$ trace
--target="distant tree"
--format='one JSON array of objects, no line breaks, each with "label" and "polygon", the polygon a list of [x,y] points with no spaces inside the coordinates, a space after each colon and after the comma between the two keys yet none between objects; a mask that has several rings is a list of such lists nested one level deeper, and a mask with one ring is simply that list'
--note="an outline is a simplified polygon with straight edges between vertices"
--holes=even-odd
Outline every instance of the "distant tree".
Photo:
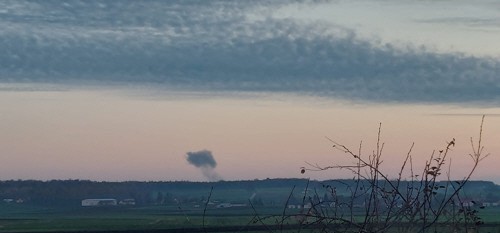
[{"label": "distant tree", "polygon": [[164,196],[162,192],[158,192],[157,197],[156,204],[164,204]]},{"label": "distant tree", "polygon": [[251,201],[253,206],[257,207],[264,206],[264,202],[263,202],[262,198],[258,197],[256,198],[255,198]]}]

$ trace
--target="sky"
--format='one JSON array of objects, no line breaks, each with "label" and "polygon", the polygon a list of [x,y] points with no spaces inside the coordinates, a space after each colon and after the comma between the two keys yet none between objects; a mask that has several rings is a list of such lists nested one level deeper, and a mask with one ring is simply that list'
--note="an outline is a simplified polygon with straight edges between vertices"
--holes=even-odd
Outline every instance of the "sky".
[{"label": "sky", "polygon": [[83,179],[114,181],[137,180],[145,181],[186,180],[198,181],[256,179],[294,177],[318,179],[352,178],[352,173],[340,169],[300,174],[300,168],[315,164],[322,166],[353,164],[352,159],[333,147],[327,137],[356,151],[362,141],[361,156],[368,156],[376,147],[378,128],[381,123],[381,139],[384,143],[382,170],[391,176],[395,176],[411,146],[416,168],[423,165],[433,152],[443,149],[453,137],[457,140],[451,156],[451,178],[461,179],[470,168],[471,138],[478,139],[482,114],[486,115],[483,134],[484,152],[492,154],[482,162],[472,178],[500,182],[500,176],[495,165],[500,163],[500,146],[495,142],[500,123],[500,4],[494,0],[463,1],[407,1],[403,0],[357,1],[286,1],[282,0],[230,1],[214,0],[154,1],[101,0],[39,1],[0,1],[0,160],[0,179]]}]

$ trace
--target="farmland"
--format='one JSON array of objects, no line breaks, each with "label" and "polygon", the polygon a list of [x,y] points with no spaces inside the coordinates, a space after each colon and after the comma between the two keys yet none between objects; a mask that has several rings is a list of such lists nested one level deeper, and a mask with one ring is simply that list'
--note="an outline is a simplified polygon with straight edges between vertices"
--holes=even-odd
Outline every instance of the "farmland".
[{"label": "farmland", "polygon": [[[202,228],[204,223],[206,227],[238,226],[243,228],[251,223],[255,214],[253,209],[249,207],[221,208],[211,208],[206,210],[205,217],[203,213],[205,209],[200,207],[189,207],[162,205],[164,206],[128,207],[93,207],[89,208],[79,207],[60,207],[54,208],[35,206],[13,206],[10,204],[1,204],[0,231],[12,232],[17,231],[21,232],[28,231],[48,231],[117,230],[142,230],[165,229]],[[259,212],[278,215],[282,209],[278,208],[260,208]],[[272,224],[272,221],[266,221],[267,223]]]},{"label": "farmland", "polygon": [[[132,230],[143,231],[166,230],[184,230],[203,229],[203,220],[207,229],[232,229],[236,231],[245,231],[262,227],[262,223],[254,221],[255,212],[250,208],[230,209],[214,209],[208,210],[204,218],[202,209],[186,209],[182,210],[177,207],[173,206],[130,208],[113,207],[99,208],[56,208],[30,207],[18,209],[2,205],[2,214],[0,220],[0,232],[50,232],[83,231],[128,231]],[[486,221],[484,229],[499,231],[500,207],[484,209],[482,215]],[[267,212],[267,214],[256,213],[262,217],[274,214],[276,218],[270,218],[263,221],[269,226],[273,226],[276,220],[281,220],[281,208],[264,208],[256,212]],[[287,211],[288,215],[295,212]]]},{"label": "farmland", "polygon": [[[270,179],[272,180],[204,183],[175,182],[157,183],[101,183],[73,181],[68,185],[67,181],[37,182],[31,181],[18,181],[4,182],[2,188],[3,200],[0,204],[0,232],[56,232],[79,231],[161,231],[169,232],[182,231],[191,232],[197,230],[236,232],[241,231],[268,231],[274,227],[280,229],[318,227],[313,225],[299,225],[299,221],[294,217],[284,218],[286,216],[293,216],[304,211],[299,208],[289,208],[294,201],[302,201],[305,196],[322,196],[328,193],[324,187],[327,184],[334,185],[340,183],[335,181],[316,182],[299,179]],[[84,198],[95,198],[97,197],[129,198],[138,196],[137,203],[130,205],[98,206],[82,207],[80,201]],[[482,229],[486,232],[498,232],[500,221],[500,206],[490,206],[479,209],[479,214],[485,223]],[[472,181],[468,190],[469,195],[477,200],[485,200],[494,197],[497,186],[491,183]],[[53,198],[38,196],[35,191],[27,188],[34,185],[41,191],[55,195]],[[363,217],[362,207],[358,207],[355,218],[359,219]],[[126,188],[128,186],[140,187],[143,193],[135,192]],[[59,191],[52,193],[47,191],[57,186]],[[123,190],[131,191],[125,195],[119,196]],[[304,192],[307,185],[311,192]],[[81,189],[86,191],[76,192]],[[7,195],[14,197],[9,199]]]}]

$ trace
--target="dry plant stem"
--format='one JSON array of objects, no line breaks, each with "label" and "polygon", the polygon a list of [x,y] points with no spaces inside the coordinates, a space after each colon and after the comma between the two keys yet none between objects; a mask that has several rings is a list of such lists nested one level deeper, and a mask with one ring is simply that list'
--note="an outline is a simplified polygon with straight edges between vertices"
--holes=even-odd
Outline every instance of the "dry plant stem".
[{"label": "dry plant stem", "polygon": [[204,207],[202,221],[202,225],[205,232],[206,233],[207,233],[207,231],[205,225],[205,219],[206,213],[211,196],[213,192],[213,186],[212,186],[208,197]]},{"label": "dry plant stem", "polygon": [[249,225],[251,221],[251,223],[255,223],[259,222],[262,226],[266,227],[266,231],[272,233],[274,233],[275,232],[271,229],[269,227],[263,220],[264,220],[269,217],[260,217],[260,216],[255,208],[255,207],[251,201],[249,200],[250,205],[254,213],[254,217],[252,219],[249,223],[248,225]]},{"label": "dry plant stem", "polygon": [[[297,186],[293,186],[293,187],[285,203],[285,206],[284,206],[281,218],[280,225],[280,232],[283,232],[283,228],[284,222],[286,218],[286,210],[288,206],[288,204],[291,198],[296,187]],[[308,182],[309,184],[309,179]]]},{"label": "dry plant stem", "polygon": [[[489,156],[489,154],[483,155],[482,153],[484,148],[483,148],[481,144],[482,142],[482,137],[484,120],[485,116],[483,115],[481,120],[479,136],[478,141],[478,145],[477,150],[475,149],[474,144],[472,138],[471,141],[471,145],[473,150],[473,154],[469,154],[471,157],[473,161],[473,165],[467,176],[460,182],[458,186],[453,186],[455,185],[451,184],[454,188],[454,192],[451,194],[450,198],[446,199],[441,205],[445,206],[451,202],[453,197],[458,197],[459,199],[459,193],[470,179],[474,173],[478,166],[480,161]],[[438,211],[436,216],[433,221],[429,223],[426,227],[428,227],[433,224],[437,222],[439,217],[445,209],[441,207]]]},{"label": "dry plant stem", "polygon": [[[352,171],[356,173],[356,171],[360,171],[357,175],[361,176],[361,178],[366,179],[371,179],[366,176],[362,175],[361,168],[367,168],[371,171],[373,171],[391,186],[392,190],[393,189],[406,201],[404,197],[396,188],[392,183],[388,177],[384,174],[375,166],[370,162],[365,161],[359,154],[355,154],[344,145],[338,143],[327,137],[326,138],[334,144],[334,148],[335,148],[354,157],[354,158],[359,160],[357,165],[341,165],[327,166],[323,167],[315,164],[306,163],[312,167],[312,169],[305,169],[311,171],[322,171],[332,169],[347,169]],[[380,138],[376,139],[380,141]]]},{"label": "dry plant stem", "polygon": [[[392,180],[380,170],[384,145],[381,141],[381,123],[378,130],[376,149],[369,157],[363,158],[361,153],[362,143],[360,141],[358,153],[353,152],[345,146],[334,141],[327,137],[329,141],[333,143],[333,148],[351,156],[355,159],[355,165],[336,165],[323,167],[316,164],[309,164],[310,168],[304,169],[311,171],[321,171],[331,169],[347,169],[355,174],[353,185],[346,188],[350,193],[350,201],[344,202],[347,207],[349,216],[338,213],[347,213],[341,209],[347,208],[340,203],[337,195],[332,192],[335,201],[333,213],[333,217],[328,217],[328,211],[321,210],[321,204],[313,205],[314,211],[307,215],[316,218],[315,224],[343,223],[350,225],[344,231],[351,231],[354,227],[356,232],[386,232],[395,226],[404,232],[425,232],[433,227],[437,227],[436,223],[448,223],[455,227],[479,219],[474,216],[475,210],[465,209],[463,204],[457,209],[455,201],[462,202],[461,192],[476,170],[480,162],[490,154],[483,155],[484,148],[482,144],[484,117],[483,115],[481,122],[478,140],[476,144],[471,137],[472,154],[468,154],[473,160],[472,166],[467,175],[459,182],[453,183],[450,178],[451,164],[450,154],[456,142],[454,138],[448,142],[443,150],[433,151],[430,155],[421,173],[415,173],[414,168],[412,153],[415,144],[413,142],[407,153],[397,176],[396,180]],[[364,200],[364,215],[360,222],[355,217],[354,205],[356,200]],[[438,180],[444,169],[446,173],[446,181]],[[406,170],[411,174],[408,182],[403,175]],[[456,218],[458,214],[463,215],[463,219]],[[405,183],[407,187],[400,187]],[[326,231],[326,226],[321,228]]]}]

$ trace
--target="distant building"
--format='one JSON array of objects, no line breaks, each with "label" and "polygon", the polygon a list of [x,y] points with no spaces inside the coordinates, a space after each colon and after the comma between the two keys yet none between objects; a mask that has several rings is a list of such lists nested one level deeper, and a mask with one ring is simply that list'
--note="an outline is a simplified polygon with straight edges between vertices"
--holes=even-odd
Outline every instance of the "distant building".
[{"label": "distant building", "polygon": [[244,204],[238,204],[226,203],[222,203],[220,204],[219,204],[215,207],[218,208],[224,208],[239,207],[245,207],[248,205]]},{"label": "distant building", "polygon": [[471,199],[463,199],[465,200],[461,200],[458,204],[458,206],[468,207],[472,207],[477,203]]},{"label": "distant building", "polygon": [[308,209],[312,208],[312,204],[310,203],[305,203],[303,204],[299,202],[290,202],[292,203],[288,203],[287,208],[290,209]]},{"label": "distant building", "polygon": [[301,209],[303,207],[303,203],[293,196],[291,196],[287,203],[287,208],[290,209]]},{"label": "distant building", "polygon": [[228,208],[232,206],[231,203],[222,203],[220,204],[219,204],[215,207],[218,208]]},{"label": "distant building", "polygon": [[120,203],[117,204],[122,205],[134,205],[136,204],[135,199],[124,199],[118,202]]},{"label": "distant building", "polygon": [[483,201],[482,206],[489,207],[494,207],[499,206],[500,203],[496,202],[484,202]]},{"label": "distant building", "polygon": [[8,198],[7,199],[3,199],[3,202],[8,203],[15,203],[20,204],[24,203],[25,200],[20,198],[16,199],[12,199]]},{"label": "distant building", "polygon": [[102,198],[104,199],[85,199],[81,201],[81,205],[85,207],[100,206],[116,206],[118,202],[117,201],[116,199],[106,198]]}]

